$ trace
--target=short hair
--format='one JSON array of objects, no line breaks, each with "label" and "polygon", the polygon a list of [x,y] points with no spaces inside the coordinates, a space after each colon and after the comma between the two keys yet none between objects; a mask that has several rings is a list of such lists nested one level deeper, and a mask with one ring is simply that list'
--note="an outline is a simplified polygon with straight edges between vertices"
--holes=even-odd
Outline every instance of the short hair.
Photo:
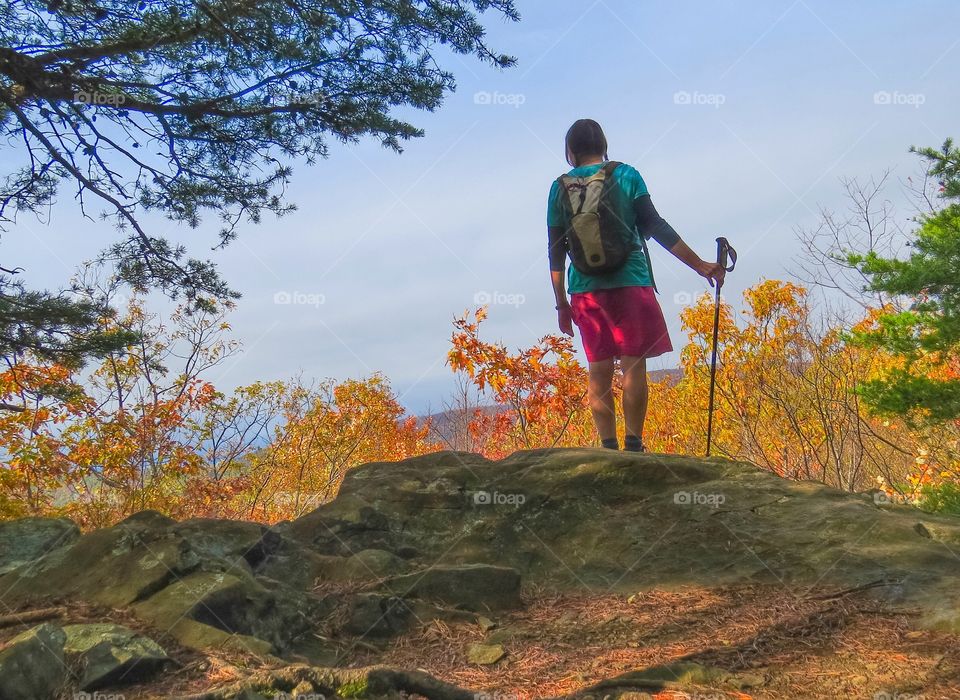
[{"label": "short hair", "polygon": [[574,162],[568,162],[572,166],[576,167],[578,161],[581,156],[601,155],[607,160],[607,140],[599,123],[592,119],[579,119],[568,129],[565,139],[565,150],[573,155]]}]

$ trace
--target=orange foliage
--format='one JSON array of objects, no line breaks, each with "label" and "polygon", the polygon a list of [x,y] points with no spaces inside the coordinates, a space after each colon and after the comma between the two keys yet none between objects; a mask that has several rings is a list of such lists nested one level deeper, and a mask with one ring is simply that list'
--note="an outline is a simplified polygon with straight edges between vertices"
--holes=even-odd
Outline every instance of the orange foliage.
[{"label": "orange foliage", "polygon": [[[855,392],[857,385],[889,366],[893,359],[846,344],[841,328],[819,329],[804,288],[789,282],[767,280],[744,292],[744,309],[738,320],[729,304],[721,304],[715,424],[715,454],[750,461],[785,477],[815,480],[851,491],[879,487],[913,498],[934,473],[939,478],[954,478],[957,450],[956,425],[939,430],[913,429],[902,422],[869,416]],[[462,371],[498,410],[474,410],[468,428],[482,453],[495,459],[516,449],[598,444],[585,400],[586,370],[576,361],[569,337],[545,336],[534,347],[509,353],[503,345],[481,341],[478,330],[487,313],[480,308],[472,318],[456,319],[449,360],[454,371]],[[714,318],[713,297],[705,294],[681,314],[688,342],[681,352],[682,380],[665,379],[652,385],[644,441],[652,451],[666,453],[701,454],[705,448],[710,347]],[[620,388],[615,385],[614,392],[619,404]],[[932,467],[931,454],[939,455]]]},{"label": "orange foliage", "polygon": [[[170,327],[155,322],[134,300],[123,322],[142,330],[148,341],[124,354],[108,358],[88,375],[23,358],[0,374],[0,401],[21,409],[0,412],[0,517],[65,514],[90,527],[109,524],[148,507],[179,517],[237,517],[271,522],[298,516],[335,496],[346,473],[361,463],[398,460],[442,448],[429,437],[432,423],[407,415],[383,375],[307,386],[298,381],[257,383],[223,394],[200,376],[231,354],[234,345],[220,336],[229,329],[220,312],[206,317],[175,312]],[[924,486],[957,479],[958,425],[922,429],[866,414],[855,392],[857,384],[890,367],[893,359],[846,343],[841,328],[819,329],[802,286],[770,279],[746,291],[742,313],[721,305],[715,427],[716,454],[750,461],[786,477],[811,479],[852,491],[876,486],[913,498]],[[482,396],[483,404],[457,406],[462,419],[447,446],[464,445],[494,459],[521,449],[595,445],[596,437],[586,399],[587,370],[577,361],[571,338],[547,334],[530,347],[513,351],[479,337],[487,308],[455,320],[448,362]],[[665,379],[651,387],[645,442],[654,452],[702,454],[705,438],[713,300],[706,294],[681,314],[688,341],[681,353],[681,380]],[[939,371],[957,374],[960,365],[954,360]],[[868,327],[877,316],[870,313],[857,327]],[[188,358],[179,370],[170,366],[176,358]],[[614,383],[615,401],[620,402],[619,380]]]},{"label": "orange foliage", "polygon": [[[154,509],[176,517],[238,517],[271,521],[294,517],[334,497],[347,470],[369,461],[398,460],[438,448],[426,439],[430,427],[405,413],[383,375],[341,382],[326,381],[314,388],[294,382],[257,383],[225,395],[198,375],[229,356],[232,346],[218,337],[229,328],[218,314],[206,318],[176,312],[171,329],[155,323],[134,300],[123,322],[145,331],[146,342],[122,355],[111,356],[85,378],[63,367],[17,363],[0,375],[0,401],[22,409],[0,412],[0,518],[33,515],[68,515],[87,527],[106,526],[142,509]],[[188,358],[181,372],[170,371],[172,358]]]},{"label": "orange foliage", "polygon": [[474,445],[480,445],[479,451],[492,458],[501,458],[519,449],[583,445],[590,441],[591,432],[589,410],[586,403],[586,370],[576,361],[570,337],[546,335],[533,347],[511,354],[502,343],[484,342],[479,337],[479,326],[486,317],[486,307],[476,310],[472,321],[467,317],[455,320],[448,361],[453,371],[462,371],[503,410],[494,413],[476,410],[470,425]]}]

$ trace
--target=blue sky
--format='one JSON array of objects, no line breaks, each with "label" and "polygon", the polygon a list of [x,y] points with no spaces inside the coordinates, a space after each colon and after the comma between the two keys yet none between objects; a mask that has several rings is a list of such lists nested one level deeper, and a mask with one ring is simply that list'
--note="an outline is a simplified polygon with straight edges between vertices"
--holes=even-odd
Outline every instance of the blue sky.
[{"label": "blue sky", "polygon": [[[831,3],[822,0],[677,2],[518,0],[522,21],[516,25],[488,15],[490,46],[518,57],[517,67],[499,72],[465,57],[442,55],[441,60],[457,76],[458,89],[435,114],[404,114],[427,131],[400,156],[371,141],[349,146],[333,145],[331,158],[312,167],[298,165],[289,194],[300,210],[282,219],[241,227],[239,239],[223,252],[207,253],[219,226],[211,219],[198,230],[171,230],[165,221],[153,222],[156,231],[187,242],[196,256],[211,255],[242,298],[230,321],[245,350],[207,376],[221,388],[292,376],[348,378],[383,371],[411,412],[440,408],[454,382],[445,360],[453,317],[489,298],[492,302],[484,336],[519,348],[556,329],[545,251],[544,207],[550,182],[565,169],[561,139],[576,118],[595,117],[606,129],[612,158],[632,163],[643,174],[660,212],[703,257],[713,257],[715,236],[726,235],[741,252],[740,265],[724,290],[731,300],[762,278],[784,277],[797,248],[796,228],[814,226],[819,209],[845,207],[838,178],[894,173],[887,195],[896,203],[905,197],[899,182],[918,171],[918,160],[907,152],[909,145],[939,145],[947,135],[960,137],[958,79],[960,7],[952,1]],[[81,219],[67,203],[53,209],[50,225],[23,219],[3,237],[4,259],[23,266],[30,285],[56,287],[83,261],[108,244],[113,233],[102,224]],[[678,318],[683,301],[705,289],[703,281],[660,250],[653,251],[663,308],[677,349],[683,345]],[[651,368],[675,366],[676,354],[651,361]]]}]

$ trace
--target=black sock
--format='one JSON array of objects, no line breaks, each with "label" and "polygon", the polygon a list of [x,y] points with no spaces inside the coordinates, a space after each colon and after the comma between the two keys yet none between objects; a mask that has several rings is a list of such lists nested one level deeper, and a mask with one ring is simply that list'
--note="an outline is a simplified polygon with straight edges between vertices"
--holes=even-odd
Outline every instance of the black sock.
[{"label": "black sock", "polygon": [[619,445],[617,437],[612,437],[614,438],[602,439],[602,447],[610,449],[619,450]]},{"label": "black sock", "polygon": [[639,436],[627,434],[625,438],[624,450],[640,452],[645,451],[641,438]]}]

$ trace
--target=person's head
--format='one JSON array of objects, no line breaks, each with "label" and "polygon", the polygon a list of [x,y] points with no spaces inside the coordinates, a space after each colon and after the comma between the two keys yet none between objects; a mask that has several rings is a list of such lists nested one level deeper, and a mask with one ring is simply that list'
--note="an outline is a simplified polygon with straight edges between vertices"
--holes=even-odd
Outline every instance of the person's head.
[{"label": "person's head", "polygon": [[575,168],[585,161],[598,158],[607,160],[607,141],[602,129],[598,123],[591,119],[579,119],[568,130],[565,139],[565,145],[567,162]]}]

